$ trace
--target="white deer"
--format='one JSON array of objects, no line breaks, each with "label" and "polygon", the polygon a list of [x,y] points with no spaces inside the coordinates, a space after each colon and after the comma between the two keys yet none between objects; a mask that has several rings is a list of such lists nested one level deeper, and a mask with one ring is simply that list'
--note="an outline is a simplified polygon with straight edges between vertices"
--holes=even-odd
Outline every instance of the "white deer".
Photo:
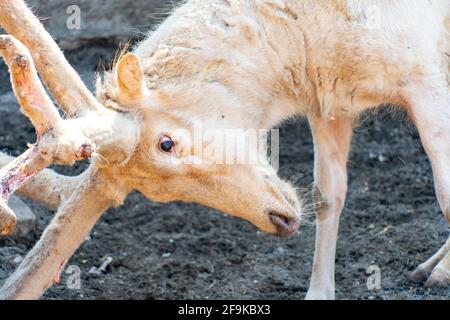
[{"label": "white deer", "polygon": [[[199,121],[208,129],[268,129],[295,115],[305,115],[310,122],[315,146],[314,194],[317,214],[316,248],[311,283],[307,299],[334,299],[334,268],[339,219],[345,202],[347,187],[347,160],[355,118],[364,110],[384,104],[399,105],[407,111],[417,128],[432,163],[438,199],[446,218],[450,221],[450,104],[449,81],[450,44],[450,2],[446,0],[239,0],[191,0],[180,7],[153,33],[130,53],[125,54],[97,86],[97,99],[90,94],[51,38],[21,0],[0,0],[0,24],[11,36],[0,36],[0,50],[10,67],[12,83],[23,110],[37,130],[38,140],[29,150],[1,170],[0,177],[3,201],[0,217],[1,232],[7,234],[15,225],[14,213],[6,206],[7,196],[15,191],[60,209],[39,241],[0,290],[0,298],[39,298],[48,287],[103,212],[112,205],[120,204],[133,188],[156,201],[194,201],[249,220],[263,230],[285,236],[297,231],[302,207],[293,188],[275,175],[268,165],[258,166],[247,164],[224,165],[215,163],[212,154],[198,153],[187,137]],[[439,251],[412,274],[414,279],[427,280],[426,285],[450,285],[450,238]],[[65,177],[43,168],[53,163],[69,164],[93,155],[88,171],[76,178]],[[55,99],[69,117],[62,120],[40,84],[34,65]],[[5,165],[12,159],[2,155],[1,162]]]}]

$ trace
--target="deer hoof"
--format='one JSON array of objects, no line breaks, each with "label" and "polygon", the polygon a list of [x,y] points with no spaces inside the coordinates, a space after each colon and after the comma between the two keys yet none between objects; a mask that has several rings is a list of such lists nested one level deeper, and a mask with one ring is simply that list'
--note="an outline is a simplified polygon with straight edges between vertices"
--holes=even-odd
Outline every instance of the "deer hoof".
[{"label": "deer hoof", "polygon": [[328,290],[324,291],[319,291],[317,292],[309,290],[306,295],[305,300],[314,301],[331,300],[335,300],[335,294],[334,289],[329,291]]},{"label": "deer hoof", "polygon": [[414,282],[422,282],[426,281],[429,277],[432,271],[425,267],[420,265],[417,269],[410,273],[409,278]]},{"label": "deer hoof", "polygon": [[450,272],[449,270],[445,270],[441,268],[435,268],[426,282],[425,285],[426,288],[439,287],[443,287],[450,286]]}]

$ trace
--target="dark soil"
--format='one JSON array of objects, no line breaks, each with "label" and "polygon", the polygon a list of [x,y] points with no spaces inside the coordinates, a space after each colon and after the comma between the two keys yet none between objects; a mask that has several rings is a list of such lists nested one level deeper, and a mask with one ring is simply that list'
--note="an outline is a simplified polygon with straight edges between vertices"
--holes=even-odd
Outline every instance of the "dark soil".
[{"label": "dark soil", "polygon": [[[134,192],[121,207],[109,210],[97,224],[90,236],[68,263],[81,268],[81,290],[74,290],[67,287],[69,275],[64,273],[60,284],[53,287],[44,295],[45,299],[302,299],[307,291],[313,258],[314,226],[311,222],[303,225],[299,234],[286,241],[261,232],[249,223],[194,204],[174,203],[166,205],[157,204]],[[408,280],[408,273],[438,250],[448,236],[448,226],[435,199],[431,169],[420,143],[418,135],[401,112],[391,113],[386,110],[366,118],[356,131],[349,168],[350,184],[347,205],[343,214],[337,251],[336,272],[337,299],[450,299],[449,288],[427,289]],[[295,180],[298,186],[308,187],[312,184],[313,149],[309,128],[303,119],[284,125],[281,129],[281,176]],[[24,150],[27,142],[34,142],[33,129],[14,103],[4,98],[11,94],[7,74],[3,65],[0,71],[1,116],[0,133],[0,147],[7,152],[15,155]],[[54,212],[27,200],[38,216],[38,230],[27,239],[0,238],[0,284],[17,266],[16,255],[24,256],[41,234]],[[82,75],[87,83],[91,84],[98,63],[113,56],[115,48],[99,46],[68,53],[68,57]],[[375,265],[381,269],[382,289],[375,292],[367,289],[367,267]],[[92,266],[98,267],[106,256],[114,258],[104,273],[97,275],[88,273]],[[75,168],[57,168],[61,173],[74,174],[82,169],[82,165]]]}]

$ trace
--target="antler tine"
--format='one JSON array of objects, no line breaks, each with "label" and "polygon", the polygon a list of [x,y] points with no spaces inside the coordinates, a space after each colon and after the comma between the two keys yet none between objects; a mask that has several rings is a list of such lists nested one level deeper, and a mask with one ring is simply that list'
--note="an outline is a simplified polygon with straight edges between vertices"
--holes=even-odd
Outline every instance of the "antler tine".
[{"label": "antler tine", "polygon": [[11,76],[11,81],[15,94],[18,99],[23,111],[33,123],[39,137],[50,129],[54,127],[62,120],[52,102],[45,92],[36,72],[33,61],[26,47],[12,36],[6,35],[0,35],[0,53],[3,57],[9,68]]},{"label": "antler tine", "polygon": [[5,30],[23,43],[31,52],[38,71],[41,77],[60,106],[69,115],[77,115],[89,110],[97,110],[103,107],[95,98],[85,85],[75,70],[71,67],[58,46],[42,25],[38,19],[25,4],[23,0],[0,0],[0,24]]},{"label": "antler tine", "polygon": [[0,52],[8,66],[10,70],[12,85],[24,112],[31,120],[37,132],[38,142],[16,159],[0,170],[0,235],[9,234],[14,228],[16,221],[15,213],[6,205],[10,195],[19,188],[30,178],[52,163],[71,164],[75,161],[85,159],[91,155],[93,147],[82,131],[70,125],[69,120],[63,120],[47,95],[38,77],[30,54],[26,47],[12,36],[6,35],[0,35]]}]

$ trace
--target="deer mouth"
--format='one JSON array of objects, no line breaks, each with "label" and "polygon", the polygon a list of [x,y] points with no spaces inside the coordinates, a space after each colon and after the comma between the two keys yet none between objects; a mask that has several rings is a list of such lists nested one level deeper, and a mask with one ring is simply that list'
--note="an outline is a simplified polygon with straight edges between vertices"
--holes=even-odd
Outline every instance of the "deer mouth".
[{"label": "deer mouth", "polygon": [[285,238],[292,236],[298,229],[300,225],[300,219],[296,217],[289,217],[276,212],[271,211],[273,212],[269,212],[269,217],[272,223],[276,228],[278,237],[279,236]]}]

